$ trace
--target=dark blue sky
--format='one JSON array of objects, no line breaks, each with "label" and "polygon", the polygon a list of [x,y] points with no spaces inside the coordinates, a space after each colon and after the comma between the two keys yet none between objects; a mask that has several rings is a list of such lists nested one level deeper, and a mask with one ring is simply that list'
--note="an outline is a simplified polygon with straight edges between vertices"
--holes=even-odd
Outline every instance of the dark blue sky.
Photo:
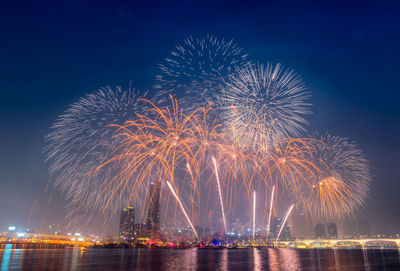
[{"label": "dark blue sky", "polygon": [[[210,33],[222,38],[234,38],[241,47],[248,51],[252,60],[279,62],[296,70],[312,90],[313,115],[309,117],[311,128],[336,135],[349,137],[360,145],[370,161],[374,180],[367,210],[373,231],[400,232],[400,219],[398,208],[400,201],[399,190],[400,119],[399,92],[400,54],[400,4],[395,1],[309,1],[266,1],[262,4],[250,1],[209,1],[192,2],[188,1],[48,1],[16,1],[0,4],[0,118],[1,124],[0,143],[0,230],[11,224],[25,224],[35,198],[41,194],[48,181],[47,167],[42,154],[43,139],[55,118],[82,95],[106,85],[129,85],[130,80],[139,89],[150,89],[157,69],[157,63],[165,58],[174,45],[189,35],[201,37]],[[38,204],[32,220],[33,225],[55,223],[64,213],[62,195],[56,194],[48,207]]]}]

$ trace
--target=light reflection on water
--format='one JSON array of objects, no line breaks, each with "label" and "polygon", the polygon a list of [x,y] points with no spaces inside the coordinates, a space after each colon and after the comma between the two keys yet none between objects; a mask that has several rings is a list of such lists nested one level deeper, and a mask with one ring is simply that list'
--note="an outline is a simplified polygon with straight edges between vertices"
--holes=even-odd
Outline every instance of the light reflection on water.
[{"label": "light reflection on water", "polygon": [[221,261],[220,270],[225,271],[229,270],[228,269],[228,251],[227,249],[223,249],[222,254]]},{"label": "light reflection on water", "polygon": [[364,248],[362,249],[363,253],[364,264],[365,270],[370,270],[369,262],[368,257],[368,253],[367,249]]},{"label": "light reflection on water", "polygon": [[279,270],[279,259],[277,254],[277,250],[273,249],[268,249],[269,262],[269,266],[270,270],[275,271]]},{"label": "light reflection on water", "polygon": [[263,266],[261,253],[258,248],[253,248],[253,252],[254,258],[253,260],[254,264],[254,271],[258,271],[262,270],[262,266]]},{"label": "light reflection on water", "polygon": [[282,263],[281,266],[281,270],[293,271],[300,270],[301,270],[300,262],[298,254],[298,250],[290,249],[284,249],[280,248],[282,249],[278,249],[280,255],[279,258],[280,258]]},{"label": "light reflection on water", "polygon": [[86,270],[213,270],[301,270],[387,270],[400,269],[400,250],[362,249],[347,250],[335,249],[316,249],[306,250],[261,248],[243,249],[172,249],[89,249],[82,251],[78,248],[54,249],[16,249],[11,244],[0,246],[0,262],[1,270]]},{"label": "light reflection on water", "polygon": [[11,256],[12,250],[11,250],[13,245],[11,244],[7,244],[6,243],[5,248],[2,254],[2,261],[1,268],[2,266],[2,271],[4,271],[8,270],[8,268]]}]

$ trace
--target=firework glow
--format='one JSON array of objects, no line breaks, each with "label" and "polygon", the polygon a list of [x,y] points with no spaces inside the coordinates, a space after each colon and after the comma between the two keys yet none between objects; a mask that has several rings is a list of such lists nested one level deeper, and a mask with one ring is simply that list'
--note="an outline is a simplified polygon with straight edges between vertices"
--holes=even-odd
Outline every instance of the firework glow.
[{"label": "firework glow", "polygon": [[[352,216],[356,210],[362,208],[367,197],[371,180],[368,163],[361,150],[347,139],[315,133],[310,136],[305,135],[310,93],[302,79],[292,70],[284,68],[279,64],[250,64],[248,57],[233,41],[219,40],[211,35],[201,39],[189,37],[160,65],[161,74],[156,77],[156,94],[151,99],[147,93],[141,95],[132,88],[104,88],[85,96],[69,107],[53,124],[47,137],[44,151],[55,186],[67,195],[69,202],[68,208],[73,214],[83,210],[89,212],[114,213],[132,203],[140,212],[139,219],[144,222],[149,206],[149,184],[159,179],[161,187],[161,223],[176,228],[189,226],[198,239],[195,225],[218,228],[222,218],[225,234],[231,227],[226,221],[243,215],[253,229],[253,240],[256,236],[256,223],[270,235],[272,214],[282,197],[293,203],[287,211],[276,240],[280,237],[281,232],[294,207],[308,214],[314,221],[340,219]],[[214,225],[209,215],[220,214]],[[272,191],[268,206],[267,191]],[[256,193],[260,204],[256,210]]]}]

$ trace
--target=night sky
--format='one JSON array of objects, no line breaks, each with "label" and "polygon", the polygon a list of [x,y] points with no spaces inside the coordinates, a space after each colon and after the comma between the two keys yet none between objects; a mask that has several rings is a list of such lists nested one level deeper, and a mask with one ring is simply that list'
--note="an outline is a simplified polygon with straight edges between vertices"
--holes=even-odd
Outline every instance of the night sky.
[{"label": "night sky", "polygon": [[[38,1],[2,3],[0,9],[0,185],[0,231],[12,224],[32,228],[60,222],[64,215],[64,196],[52,189],[43,194],[49,178],[42,150],[45,136],[56,117],[85,94],[104,86],[129,86],[130,81],[141,90],[151,89],[158,65],[174,46],[188,36],[203,37],[208,33],[227,39],[233,39],[248,52],[251,60],[279,62],[299,73],[312,92],[313,115],[309,116],[310,129],[348,137],[363,149],[371,164],[373,183],[364,216],[368,216],[373,233],[400,233],[400,180],[399,176],[400,132],[399,80],[400,68],[400,3],[396,1],[321,1],[309,2],[267,1],[263,4],[250,1],[239,2],[210,0],[193,3],[189,1],[63,1]],[[38,201],[29,220],[29,214],[36,198]]]}]

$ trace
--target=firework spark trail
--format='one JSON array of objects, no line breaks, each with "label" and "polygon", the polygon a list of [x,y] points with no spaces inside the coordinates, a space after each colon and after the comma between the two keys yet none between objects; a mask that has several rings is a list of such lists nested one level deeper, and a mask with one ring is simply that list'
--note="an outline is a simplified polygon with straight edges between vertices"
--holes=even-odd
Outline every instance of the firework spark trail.
[{"label": "firework spark trail", "polygon": [[256,217],[255,219],[256,213],[256,191],[254,191],[253,194],[253,240],[255,240],[255,229],[256,229],[255,225]]},{"label": "firework spark trail", "polygon": [[270,205],[268,219],[267,234],[267,238],[269,237],[271,221],[272,211],[274,196],[275,186],[274,184],[271,194]]},{"label": "firework spark trail", "polygon": [[188,215],[187,214],[181,201],[175,192],[172,186],[168,180],[167,183],[167,184],[170,190],[177,202],[178,202],[182,212],[184,215],[186,219],[193,231],[197,239],[198,239],[198,236],[196,231]]},{"label": "firework spark trail", "polygon": [[285,217],[281,227],[277,236],[276,241],[278,240],[282,231],[289,216],[294,206],[294,204],[292,204],[288,210]]},{"label": "firework spark trail", "polygon": [[224,228],[225,234],[227,231],[225,215],[224,205],[223,203],[222,194],[221,190],[219,177],[217,165],[215,157],[213,155],[212,159],[215,171],[216,178],[217,182],[219,196],[221,207],[222,216],[223,218]]}]

